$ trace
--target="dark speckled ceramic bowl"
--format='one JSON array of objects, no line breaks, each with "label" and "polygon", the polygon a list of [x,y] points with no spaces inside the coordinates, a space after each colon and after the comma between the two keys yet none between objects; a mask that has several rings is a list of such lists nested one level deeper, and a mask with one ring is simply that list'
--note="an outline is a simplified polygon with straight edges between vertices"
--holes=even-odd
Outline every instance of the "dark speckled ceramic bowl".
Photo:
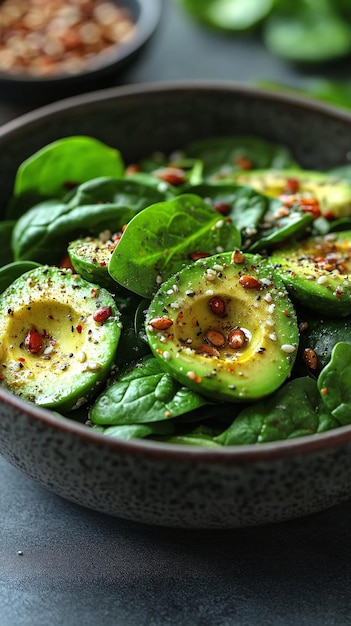
[{"label": "dark speckled ceramic bowl", "polygon": [[[0,389],[0,451],[10,462],[56,494],[89,508],[131,520],[160,525],[194,528],[233,528],[281,521],[315,512],[351,497],[351,426],[314,436],[308,436],[286,442],[214,449],[170,445],[140,440],[125,442],[105,437],[84,426],[28,404]],[[276,95],[238,85],[221,83],[203,84],[197,83],[116,88],[74,98],[54,104],[20,118],[0,129],[1,200],[5,203],[10,194],[17,165],[26,157],[50,141],[71,134],[90,134],[119,148],[127,161],[133,161],[155,149],[174,150],[192,140],[215,135],[252,134],[287,144],[306,168],[324,168],[345,162],[351,147],[351,116],[347,113],[285,95]]]}]

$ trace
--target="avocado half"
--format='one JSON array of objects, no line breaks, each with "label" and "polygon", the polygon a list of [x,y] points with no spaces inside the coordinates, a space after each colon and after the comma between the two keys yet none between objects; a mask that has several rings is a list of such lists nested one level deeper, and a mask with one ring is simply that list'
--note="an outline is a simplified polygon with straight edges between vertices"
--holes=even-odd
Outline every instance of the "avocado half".
[{"label": "avocado half", "polygon": [[311,237],[302,241],[285,246],[273,252],[270,259],[281,276],[291,296],[306,307],[317,311],[321,314],[337,317],[343,317],[351,314],[351,231],[342,231],[320,236]]},{"label": "avocado half", "polygon": [[119,322],[120,314],[111,295],[104,289],[85,280],[70,270],[46,266],[39,266],[16,279],[0,296],[0,363],[1,383],[8,389],[26,400],[47,408],[63,411],[77,408],[92,398],[109,375],[115,356],[121,331]]},{"label": "avocado half", "polygon": [[351,215],[351,186],[349,182],[326,173],[320,172],[294,169],[282,170],[275,170],[253,170],[239,173],[236,177],[236,182],[250,186],[259,192],[271,197],[294,197],[298,201],[302,199],[316,198],[321,214],[326,217],[335,219]]},{"label": "avocado half", "polygon": [[298,329],[295,312],[282,281],[267,260],[259,256],[236,251],[212,256],[189,265],[164,283],[152,301],[146,315],[146,332],[152,352],[161,362],[163,369],[168,372],[182,384],[208,397],[235,402],[250,401],[269,395],[281,385],[290,374],[296,355],[298,343]]}]

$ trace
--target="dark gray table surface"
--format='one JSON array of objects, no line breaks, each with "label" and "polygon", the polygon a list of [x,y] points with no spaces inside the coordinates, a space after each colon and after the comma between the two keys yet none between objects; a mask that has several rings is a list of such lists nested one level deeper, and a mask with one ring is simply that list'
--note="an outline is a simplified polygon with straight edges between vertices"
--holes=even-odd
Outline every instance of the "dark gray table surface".
[{"label": "dark gray table surface", "polygon": [[[74,505],[47,491],[0,457],[0,626],[111,626],[254,626],[342,626],[351,625],[351,501],[312,516],[266,527],[219,531],[186,531],[151,527],[112,518]],[[203,29],[187,18],[183,10],[171,0],[164,0],[162,20],[155,35],[141,54],[119,75],[110,80],[109,84],[123,84],[186,79],[226,79],[245,82],[267,79],[301,87],[310,74],[271,56],[257,40],[224,36]],[[7,99],[4,90],[0,95],[0,125],[41,104]],[[331,78],[348,78],[347,63],[323,71]]]}]

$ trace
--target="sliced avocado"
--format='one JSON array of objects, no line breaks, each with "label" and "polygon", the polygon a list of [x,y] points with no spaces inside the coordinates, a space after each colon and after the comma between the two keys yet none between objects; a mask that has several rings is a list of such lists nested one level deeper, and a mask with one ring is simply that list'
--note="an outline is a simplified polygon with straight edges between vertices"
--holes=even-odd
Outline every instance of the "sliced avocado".
[{"label": "sliced avocado", "polygon": [[290,294],[300,303],[323,314],[335,317],[342,317],[351,314],[351,230],[337,233],[330,233],[324,236],[311,237],[307,239],[282,248],[272,253],[270,258],[279,272]]},{"label": "sliced avocado", "polygon": [[87,237],[75,240],[70,243],[67,249],[68,256],[76,272],[88,281],[96,283],[109,289],[114,289],[118,288],[118,284],[112,278],[108,272],[108,265],[113,252],[118,242],[118,235],[112,235],[112,233],[106,231],[98,237]]},{"label": "sliced avocado", "polygon": [[258,255],[244,254],[236,250],[232,253],[224,253],[200,260],[186,267],[165,282],[152,301],[146,315],[146,331],[152,352],[161,361],[163,369],[173,375],[179,382],[204,395],[234,402],[254,400],[268,395],[280,386],[290,374],[296,356],[298,341],[298,328],[294,309],[281,280],[267,260]]},{"label": "sliced avocado", "polygon": [[269,170],[254,170],[238,173],[234,179],[241,184],[248,185],[260,192],[271,197],[281,197],[284,201],[293,200],[305,202],[313,198],[317,200],[320,213],[329,219],[333,219],[351,215],[351,186],[350,182],[327,173],[293,169],[281,170],[267,169]]},{"label": "sliced avocado", "polygon": [[107,379],[114,360],[120,334],[119,313],[112,297],[106,290],[86,281],[69,270],[46,266],[39,266],[16,279],[0,296],[0,373],[4,386],[24,399],[46,408],[65,411],[77,408],[94,396],[102,383]]}]

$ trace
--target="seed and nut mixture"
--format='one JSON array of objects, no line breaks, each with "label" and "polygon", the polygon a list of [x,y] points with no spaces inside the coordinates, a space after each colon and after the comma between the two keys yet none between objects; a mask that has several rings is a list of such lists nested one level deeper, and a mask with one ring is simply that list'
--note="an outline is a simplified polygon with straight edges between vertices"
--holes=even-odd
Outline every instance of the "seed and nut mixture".
[{"label": "seed and nut mixture", "polygon": [[133,38],[137,28],[129,10],[110,0],[4,0],[0,5],[0,72],[37,77],[48,77],[63,74],[76,74],[94,66],[102,54],[106,55],[119,45]]}]

